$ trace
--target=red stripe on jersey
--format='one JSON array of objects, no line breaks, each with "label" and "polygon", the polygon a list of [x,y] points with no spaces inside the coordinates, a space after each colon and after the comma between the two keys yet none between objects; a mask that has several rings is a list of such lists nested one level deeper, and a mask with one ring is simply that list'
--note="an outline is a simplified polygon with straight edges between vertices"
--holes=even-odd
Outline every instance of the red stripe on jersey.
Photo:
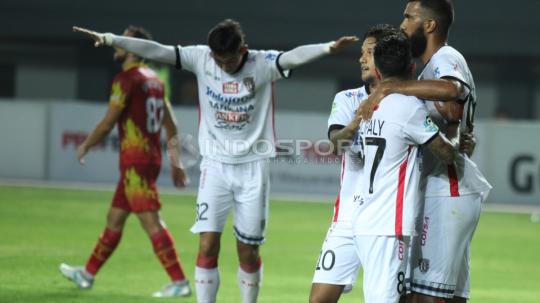
[{"label": "red stripe on jersey", "polygon": [[345,168],[345,155],[342,155],[342,165],[341,170],[340,187],[337,198],[336,199],[334,209],[334,213],[333,222],[337,222],[337,221],[339,214],[340,200],[341,186],[343,179]]},{"label": "red stripe on jersey", "polygon": [[450,193],[452,197],[455,197],[460,196],[459,189],[459,184],[456,169],[453,163],[452,165],[448,165],[448,175],[450,187]]},{"label": "red stripe on jersey", "polygon": [[395,229],[395,233],[397,237],[401,238],[403,233],[403,207],[405,184],[406,173],[408,162],[408,158],[410,154],[412,146],[409,146],[407,153],[407,156],[403,163],[399,166],[398,184],[396,202],[396,206]]}]

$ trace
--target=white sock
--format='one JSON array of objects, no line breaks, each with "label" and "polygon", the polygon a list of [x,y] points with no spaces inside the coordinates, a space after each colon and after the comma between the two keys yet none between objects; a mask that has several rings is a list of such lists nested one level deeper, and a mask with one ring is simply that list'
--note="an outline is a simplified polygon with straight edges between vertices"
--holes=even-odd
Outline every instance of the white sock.
[{"label": "white sock", "polygon": [[212,303],[216,302],[217,291],[218,291],[220,281],[218,268],[207,269],[196,266],[195,273],[195,283],[197,302],[200,303]]},{"label": "white sock", "polygon": [[242,301],[244,303],[253,303],[257,302],[258,294],[262,279],[263,274],[263,270],[262,266],[257,272],[252,273],[248,273],[243,270],[239,267],[238,274],[238,278],[239,286],[241,291]]}]

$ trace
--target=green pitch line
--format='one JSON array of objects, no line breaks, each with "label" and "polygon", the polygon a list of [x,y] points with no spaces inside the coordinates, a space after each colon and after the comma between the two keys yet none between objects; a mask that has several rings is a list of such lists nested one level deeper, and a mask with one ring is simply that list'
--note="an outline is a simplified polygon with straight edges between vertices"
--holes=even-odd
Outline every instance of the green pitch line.
[{"label": "green pitch line", "polygon": [[[82,264],[86,261],[103,227],[112,192],[11,187],[0,187],[0,302],[117,302],[164,302],[149,295],[169,281],[153,253],[151,245],[135,218],[129,218],[120,246],[97,276],[93,290],[81,292],[60,275],[57,269],[58,263]],[[531,222],[528,215],[483,213],[472,247],[472,303],[538,302],[540,295],[538,284],[540,280],[540,223]],[[264,268],[263,286],[259,302],[307,302],[314,266],[331,217],[332,205],[317,203],[292,203],[280,201],[272,202],[267,242],[262,249]],[[189,278],[193,279],[194,264],[197,251],[198,238],[188,231],[194,219],[195,197],[162,195],[162,214],[175,240],[181,259]],[[220,261],[221,283],[218,302],[240,302],[239,290],[236,284],[236,273],[238,265],[230,221],[224,233]],[[362,302],[361,279],[352,293],[344,296],[341,302]],[[195,302],[195,297],[173,301]]]}]

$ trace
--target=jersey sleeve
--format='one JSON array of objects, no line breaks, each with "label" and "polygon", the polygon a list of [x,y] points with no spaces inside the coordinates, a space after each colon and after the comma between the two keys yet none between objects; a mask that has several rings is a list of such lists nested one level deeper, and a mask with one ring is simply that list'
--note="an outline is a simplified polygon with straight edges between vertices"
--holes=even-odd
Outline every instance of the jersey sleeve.
[{"label": "jersey sleeve", "polygon": [[413,109],[414,111],[406,123],[403,128],[404,137],[410,144],[417,145],[422,145],[426,143],[436,136],[439,132],[439,128],[432,120],[425,105],[420,106]]},{"label": "jersey sleeve", "polygon": [[130,91],[133,84],[129,79],[121,75],[117,75],[114,79],[112,84],[110,97],[109,100],[109,105],[112,106],[123,109],[127,105],[126,103],[129,99]]},{"label": "jersey sleeve", "polygon": [[199,45],[195,46],[176,47],[178,53],[177,57],[179,62],[177,62],[176,67],[180,69],[180,68],[195,73],[197,72],[198,68],[202,63],[206,55],[209,51],[207,47]]},{"label": "jersey sleeve", "polygon": [[466,72],[462,70],[463,62],[461,62],[460,58],[451,54],[446,54],[433,58],[434,70],[434,77],[437,79],[447,78],[451,78],[456,79],[464,85],[464,89],[459,99],[462,100],[466,100],[466,97],[469,95],[471,87],[471,83],[468,83],[465,76]]},{"label": "jersey sleeve", "polygon": [[352,122],[354,118],[356,108],[352,108],[352,104],[343,93],[339,93],[335,95],[335,97],[332,106],[329,118],[328,119],[328,127],[335,125],[340,125],[345,126]]},{"label": "jersey sleeve", "polygon": [[274,50],[266,50],[259,53],[263,60],[260,60],[259,69],[267,76],[269,81],[275,81],[282,78],[289,78],[292,70],[286,70],[282,68],[279,64],[279,57],[284,53]]}]

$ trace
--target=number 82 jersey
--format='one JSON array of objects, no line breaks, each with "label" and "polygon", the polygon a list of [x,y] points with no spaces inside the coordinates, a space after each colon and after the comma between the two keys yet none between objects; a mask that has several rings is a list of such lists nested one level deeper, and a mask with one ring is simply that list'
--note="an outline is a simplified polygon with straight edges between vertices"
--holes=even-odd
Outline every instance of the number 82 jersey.
[{"label": "number 82 jersey", "polygon": [[146,164],[161,165],[161,154],[160,137],[162,121],[164,114],[164,85],[158,78],[155,72],[146,66],[138,64],[130,67],[115,76],[112,86],[109,105],[122,109],[122,113],[118,121],[118,125],[120,150],[120,167],[125,167],[134,164]]}]

